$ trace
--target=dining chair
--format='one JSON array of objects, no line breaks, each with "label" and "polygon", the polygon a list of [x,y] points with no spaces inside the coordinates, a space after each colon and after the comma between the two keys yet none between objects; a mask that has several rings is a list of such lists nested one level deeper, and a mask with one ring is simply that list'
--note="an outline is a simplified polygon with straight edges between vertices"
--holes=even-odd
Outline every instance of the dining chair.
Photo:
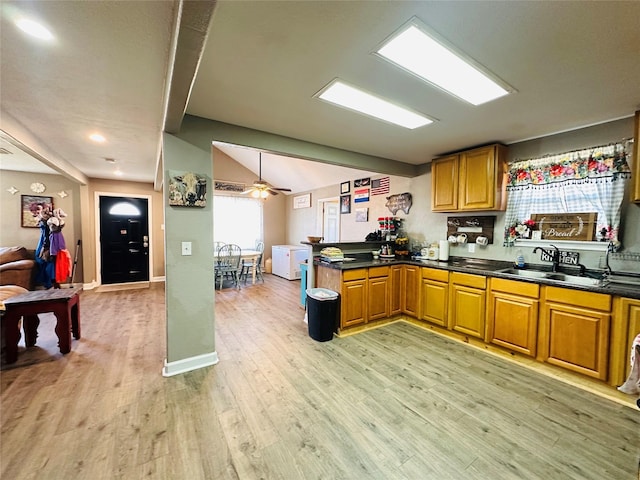
[{"label": "dining chair", "polygon": [[221,241],[217,241],[215,242],[214,243],[214,252],[218,252],[219,250],[222,246],[226,245],[226,243]]},{"label": "dining chair", "polygon": [[252,274],[255,268],[255,272],[256,278],[259,278],[264,284],[264,279],[261,268],[264,249],[264,242],[257,242],[256,245],[255,250],[259,251],[260,255],[256,258],[255,262],[242,260],[242,266],[240,275],[240,279],[244,281],[245,285],[250,272]]},{"label": "dining chair", "polygon": [[221,290],[224,279],[231,279],[235,287],[239,289],[240,287],[239,278],[240,274],[241,248],[235,244],[225,244],[218,251],[218,255],[217,262],[214,268],[215,274],[215,280],[219,279],[220,285],[219,287]]}]

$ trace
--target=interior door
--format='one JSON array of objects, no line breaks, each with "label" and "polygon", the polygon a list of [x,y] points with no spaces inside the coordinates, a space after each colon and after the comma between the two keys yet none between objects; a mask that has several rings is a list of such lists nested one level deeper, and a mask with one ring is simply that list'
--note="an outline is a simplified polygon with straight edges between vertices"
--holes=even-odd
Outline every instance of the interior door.
[{"label": "interior door", "polygon": [[101,280],[102,284],[108,284],[149,281],[149,244],[148,221],[148,200],[139,198],[101,196],[99,200],[100,224],[100,240]]},{"label": "interior door", "polygon": [[339,203],[337,200],[323,201],[323,242],[339,242],[340,232],[340,218]]}]

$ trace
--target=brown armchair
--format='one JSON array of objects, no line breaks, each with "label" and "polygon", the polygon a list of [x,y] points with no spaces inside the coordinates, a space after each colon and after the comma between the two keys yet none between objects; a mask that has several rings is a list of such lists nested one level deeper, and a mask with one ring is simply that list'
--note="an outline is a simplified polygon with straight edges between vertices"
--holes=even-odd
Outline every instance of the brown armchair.
[{"label": "brown armchair", "polygon": [[36,268],[36,263],[34,259],[34,252],[28,250],[24,247],[0,247],[0,285],[16,285],[27,289],[33,291]]}]

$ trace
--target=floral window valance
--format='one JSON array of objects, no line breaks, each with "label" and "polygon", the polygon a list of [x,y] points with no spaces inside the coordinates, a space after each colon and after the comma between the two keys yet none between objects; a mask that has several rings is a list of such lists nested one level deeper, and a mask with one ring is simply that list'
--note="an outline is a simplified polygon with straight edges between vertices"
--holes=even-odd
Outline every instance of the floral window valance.
[{"label": "floral window valance", "polygon": [[597,240],[612,241],[619,247],[618,232],[620,226],[621,210],[626,185],[631,175],[624,144],[615,144],[515,162],[510,165],[507,181],[508,200],[505,221],[504,245],[509,246],[526,231],[532,227],[530,219],[532,214],[544,213],[597,212]]},{"label": "floral window valance", "polygon": [[622,145],[618,145],[621,149],[615,146],[601,147],[595,150],[585,150],[531,160],[519,161],[512,164],[508,173],[507,190],[526,188],[531,185],[544,185],[551,186],[560,182],[569,182],[578,183],[594,181],[605,178],[615,179],[620,176],[630,179],[630,169],[628,164],[626,151]]}]

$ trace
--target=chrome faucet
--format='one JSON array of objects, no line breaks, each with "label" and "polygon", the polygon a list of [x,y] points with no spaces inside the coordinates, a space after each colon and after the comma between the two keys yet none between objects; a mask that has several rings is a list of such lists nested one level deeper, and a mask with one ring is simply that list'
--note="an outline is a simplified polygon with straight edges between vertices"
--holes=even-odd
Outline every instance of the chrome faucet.
[{"label": "chrome faucet", "polygon": [[559,268],[560,258],[560,252],[557,246],[552,244],[549,246],[554,248],[553,252],[541,247],[536,247],[533,249],[533,253],[540,251],[544,252],[547,255],[552,258],[552,272],[558,272]]}]

